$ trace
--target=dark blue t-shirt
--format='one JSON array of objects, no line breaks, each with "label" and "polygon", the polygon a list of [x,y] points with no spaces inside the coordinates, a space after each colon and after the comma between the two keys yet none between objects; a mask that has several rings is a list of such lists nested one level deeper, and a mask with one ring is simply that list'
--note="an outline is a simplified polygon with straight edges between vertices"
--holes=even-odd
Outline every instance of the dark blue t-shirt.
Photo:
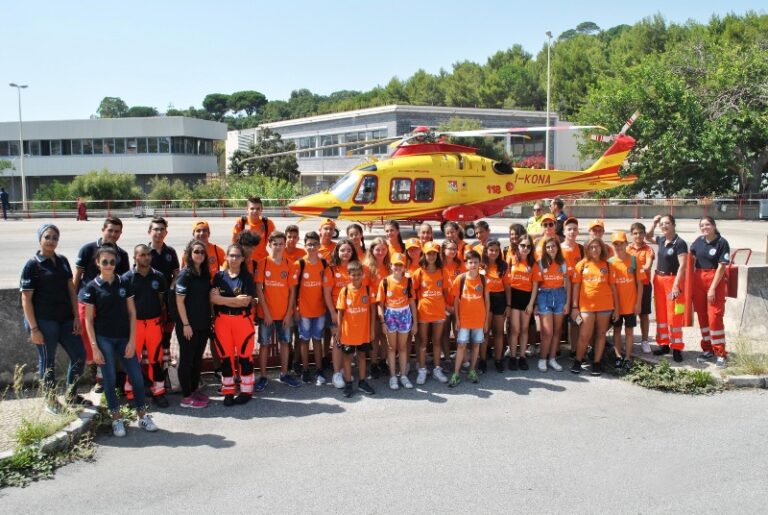
[{"label": "dark blue t-shirt", "polygon": [[[231,277],[228,271],[220,271],[215,275],[212,287],[219,289],[219,294],[223,297],[236,297],[239,295],[248,295],[254,298],[255,292],[255,286],[252,275],[245,270],[241,270],[240,274],[235,277]],[[243,314],[250,315],[251,309],[250,305],[246,308],[234,308],[226,306],[214,306],[215,313],[234,314]]]},{"label": "dark blue t-shirt", "polygon": [[[208,277],[192,274],[188,268],[184,268],[180,272],[175,285],[176,296],[183,298],[188,321],[192,329],[197,330],[210,329],[210,302],[209,297],[211,286]],[[177,323],[184,324],[177,312],[176,318]]]},{"label": "dark blue t-shirt", "polygon": [[130,338],[130,321],[127,306],[127,299],[133,297],[130,283],[116,275],[111,283],[104,282],[98,277],[89,282],[79,293],[79,301],[94,306],[95,310],[94,323],[94,328],[96,335],[114,338]]},{"label": "dark blue t-shirt", "polygon": [[34,257],[28,260],[23,269],[20,280],[20,291],[33,291],[32,302],[36,318],[42,320],[50,320],[58,322],[68,321],[74,319],[70,297],[69,284],[73,274],[67,259],[60,255],[54,255],[54,259],[42,256],[39,251]]},{"label": "dark blue t-shirt", "polygon": [[[79,290],[99,275],[99,269],[95,262],[96,251],[102,244],[102,238],[81,247],[76,260],[76,267],[84,270],[79,285]],[[127,252],[121,248],[116,246],[118,255],[116,259],[117,263],[114,271],[115,275],[122,275],[130,270],[129,258]]]},{"label": "dark blue t-shirt", "polygon": [[175,249],[165,244],[164,243],[159,253],[152,247],[151,242],[147,244],[150,248],[151,262],[151,267],[161,273],[165,278],[167,284],[171,284],[173,272],[179,270],[180,266],[179,260]]},{"label": "dark blue t-shirt", "polygon": [[677,274],[679,267],[679,263],[678,256],[688,252],[687,244],[677,234],[671,242],[667,242],[665,236],[656,236],[656,242],[658,246],[657,257],[657,271],[669,274]]},{"label": "dark blue t-shirt", "polygon": [[133,269],[122,276],[123,280],[129,283],[134,296],[134,300],[137,320],[147,320],[160,317],[162,313],[162,305],[159,297],[167,292],[167,284],[163,274],[151,268],[145,277]]},{"label": "dark blue t-shirt", "polygon": [[719,264],[724,264],[726,265],[730,263],[730,250],[729,245],[726,239],[719,235],[711,242],[707,242],[703,235],[697,238],[691,245],[690,250],[694,256],[694,269],[707,269],[712,270],[718,268]]}]

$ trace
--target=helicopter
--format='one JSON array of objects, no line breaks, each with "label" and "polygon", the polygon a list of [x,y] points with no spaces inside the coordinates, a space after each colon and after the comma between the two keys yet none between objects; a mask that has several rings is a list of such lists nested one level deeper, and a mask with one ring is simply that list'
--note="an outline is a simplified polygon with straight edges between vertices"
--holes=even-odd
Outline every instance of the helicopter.
[{"label": "helicopter", "polygon": [[[500,212],[509,205],[549,197],[563,196],[608,189],[632,183],[638,178],[633,175],[620,175],[619,171],[637,141],[626,133],[638,116],[636,112],[616,135],[593,135],[592,139],[612,144],[592,166],[583,171],[519,168],[478,155],[476,148],[447,142],[446,137],[472,137],[507,136],[528,138],[525,133],[549,130],[606,129],[602,126],[536,127],[436,132],[427,127],[418,127],[409,135],[366,142],[358,151],[389,141],[392,151],[387,157],[380,159],[372,158],[358,165],[343,176],[329,189],[300,198],[287,206],[292,212],[302,216],[353,220],[370,224],[392,220],[411,222],[437,221],[442,230],[446,221],[460,222],[469,238],[474,234],[473,222]],[[258,156],[264,158],[288,153]]]}]

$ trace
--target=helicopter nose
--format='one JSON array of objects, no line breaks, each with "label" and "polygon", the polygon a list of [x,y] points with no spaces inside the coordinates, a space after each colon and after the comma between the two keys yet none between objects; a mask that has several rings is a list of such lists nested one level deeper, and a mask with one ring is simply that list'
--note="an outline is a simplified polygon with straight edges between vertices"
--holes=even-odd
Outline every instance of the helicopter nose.
[{"label": "helicopter nose", "polygon": [[320,192],[299,199],[293,202],[288,206],[291,211],[302,216],[315,216],[329,218],[336,218],[340,215],[341,209],[338,204],[338,200],[331,194],[327,192]]}]

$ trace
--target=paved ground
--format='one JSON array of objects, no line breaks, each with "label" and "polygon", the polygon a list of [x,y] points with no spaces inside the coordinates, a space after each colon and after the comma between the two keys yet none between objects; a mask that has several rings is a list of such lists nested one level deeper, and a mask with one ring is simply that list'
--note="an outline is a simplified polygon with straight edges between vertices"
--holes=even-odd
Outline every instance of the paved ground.
[{"label": "paved ground", "polygon": [[333,387],[303,387],[294,391],[273,381],[265,393],[245,407],[225,408],[219,404],[193,413],[176,408],[154,416],[162,431],[148,435],[131,426],[127,438],[99,437],[96,463],[76,463],[58,470],[55,479],[0,493],[4,513],[31,513],[56,509],[56,513],[81,513],[85,502],[96,499],[83,491],[98,492],[99,507],[109,503],[111,512],[192,512],[399,513],[422,511],[493,513],[519,511],[530,513],[764,513],[768,464],[768,391],[735,391],[701,398],[648,391],[608,376],[597,378],[531,371],[484,375],[478,385],[463,383],[454,390],[432,383],[412,391],[388,392],[382,380],[376,381],[377,395],[344,400]]},{"label": "paved ground", "polygon": [[[0,287],[11,287],[18,286],[19,275],[24,263],[38,248],[35,231],[43,220],[36,219],[26,220],[0,221],[0,230],[3,258],[0,262]],[[729,241],[732,248],[751,248],[754,252],[751,263],[756,264],[765,264],[766,238],[768,234],[768,223],[757,221],[720,221],[719,230]],[[71,219],[49,220],[56,223],[62,231],[62,238],[58,250],[74,263],[78,250],[82,245],[99,237],[103,220],[95,219],[85,222],[77,222]],[[147,241],[148,219],[124,218],[124,232],[119,244],[130,251],[133,245]],[[170,218],[168,243],[180,252],[191,237],[192,218]],[[210,217],[209,221],[212,232],[211,241],[223,246],[229,243],[234,218]],[[523,220],[495,218],[489,220],[494,237],[507,241],[509,224]],[[690,243],[698,235],[697,220],[678,220],[678,229],[681,236]],[[628,230],[634,219],[608,219],[606,223],[606,231]],[[301,231],[317,230],[317,220],[299,221]],[[296,223],[297,218],[274,218],[277,229],[283,229],[287,224]],[[383,228],[379,226],[365,236],[367,240],[378,234],[383,235]],[[403,227],[404,233],[410,233],[410,227]],[[346,228],[347,222],[341,222],[340,227]],[[649,226],[650,220],[642,220]],[[587,235],[586,227],[581,231]],[[436,237],[441,237],[438,229]]]}]

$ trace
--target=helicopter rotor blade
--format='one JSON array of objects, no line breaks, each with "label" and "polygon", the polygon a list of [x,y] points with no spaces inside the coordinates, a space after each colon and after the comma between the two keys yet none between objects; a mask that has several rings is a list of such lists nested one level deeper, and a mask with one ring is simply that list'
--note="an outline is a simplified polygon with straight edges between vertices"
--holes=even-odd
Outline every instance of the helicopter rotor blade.
[{"label": "helicopter rotor blade", "polygon": [[365,145],[368,149],[386,142],[393,141],[400,139],[402,137],[398,136],[399,137],[392,137],[375,140],[360,141],[354,142],[347,142],[336,144],[305,148],[254,156],[238,161],[240,163],[289,155],[328,149],[345,147],[360,146]]},{"label": "helicopter rotor blade", "polygon": [[632,116],[628,119],[622,128],[619,134],[624,135],[625,135],[627,131],[633,124],[639,116],[640,113],[639,110],[634,112]]}]

